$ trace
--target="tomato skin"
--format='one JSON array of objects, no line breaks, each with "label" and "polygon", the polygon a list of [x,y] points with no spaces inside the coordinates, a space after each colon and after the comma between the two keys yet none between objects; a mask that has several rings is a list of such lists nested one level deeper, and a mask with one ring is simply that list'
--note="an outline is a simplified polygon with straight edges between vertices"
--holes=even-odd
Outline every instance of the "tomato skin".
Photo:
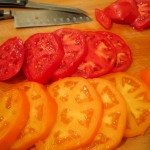
[{"label": "tomato skin", "polygon": [[82,62],[79,66],[76,71],[73,75],[74,76],[80,76],[85,78],[89,78],[98,77],[107,73],[112,69],[115,63],[116,59],[116,52],[113,46],[103,35],[98,32],[86,31],[85,34],[86,39],[88,48],[88,53],[84,60]]},{"label": "tomato skin", "polygon": [[150,69],[146,68],[148,69],[142,69],[140,72],[140,76],[143,81],[150,87]]},{"label": "tomato skin", "polygon": [[117,54],[117,59],[113,68],[111,71],[112,72],[117,72],[124,71],[128,69],[132,62],[132,54],[131,50],[125,41],[118,35],[112,32],[104,31],[100,31],[101,35],[102,34],[111,42],[115,49]]},{"label": "tomato skin", "polygon": [[55,34],[51,33],[38,33],[29,37],[25,42],[25,51],[26,49],[25,57],[25,61],[23,66],[23,70],[25,74],[30,81],[34,81],[42,83],[46,83],[51,77],[53,73],[58,67],[64,55],[64,53],[60,40]]},{"label": "tomato skin", "polygon": [[69,28],[63,28],[55,31],[55,33],[61,40],[64,50],[65,53],[63,58],[57,70],[53,73],[52,80],[57,80],[65,77],[70,76],[74,73],[77,68],[82,61],[84,57],[85,57],[87,53],[85,40],[84,35],[80,30],[73,29]]},{"label": "tomato skin", "polygon": [[97,21],[106,29],[110,29],[112,25],[112,21],[111,20],[106,14],[107,13],[105,13],[101,10],[96,8],[95,11],[95,16]]},{"label": "tomato skin", "polygon": [[7,80],[15,76],[20,70],[23,64],[24,60],[24,53],[25,53],[23,41],[17,37],[13,37],[15,38],[11,38],[4,42],[0,47],[0,81],[2,81]]}]

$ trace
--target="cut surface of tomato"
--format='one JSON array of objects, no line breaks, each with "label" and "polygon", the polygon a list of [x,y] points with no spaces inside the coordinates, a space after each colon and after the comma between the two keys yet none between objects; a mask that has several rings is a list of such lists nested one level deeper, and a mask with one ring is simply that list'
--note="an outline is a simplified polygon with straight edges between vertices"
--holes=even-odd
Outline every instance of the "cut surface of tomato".
[{"label": "cut surface of tomato", "polygon": [[131,65],[132,61],[132,55],[131,50],[125,41],[118,35],[114,33],[105,31],[100,31],[100,33],[104,35],[113,45],[115,49],[117,54],[117,58],[114,66],[111,72],[114,72],[123,71],[127,70],[130,65]]},{"label": "cut surface of tomato", "polygon": [[131,25],[132,25],[133,28],[138,30],[142,30],[146,29],[150,27],[150,1],[148,0],[138,0],[136,1],[137,3],[138,9],[140,14]]},{"label": "cut surface of tomato", "polygon": [[0,81],[3,81],[11,78],[17,74],[20,70],[22,66],[24,59],[24,45],[22,40],[16,37],[9,39],[0,46]]},{"label": "cut surface of tomato", "polygon": [[0,82],[0,95],[8,91],[9,90],[11,90],[14,85],[12,84],[7,83],[3,82]]},{"label": "cut surface of tomato", "polygon": [[112,21],[111,20],[104,12],[104,11],[101,10],[96,8],[95,11],[95,16],[97,21],[106,29],[110,29],[112,25]]},{"label": "cut surface of tomato", "polygon": [[0,102],[0,148],[3,150],[8,150],[15,141],[26,124],[29,114],[29,104],[26,98],[26,96],[24,92],[16,89],[12,89],[5,93],[6,94],[1,95]]},{"label": "cut surface of tomato", "polygon": [[64,53],[60,40],[57,36],[52,33],[38,33],[29,37],[25,42],[25,51],[26,49],[25,58],[25,62],[23,66],[23,69],[25,74],[29,80],[38,82],[42,83],[46,83],[50,78],[52,75],[52,74],[57,68],[63,57]]},{"label": "cut surface of tomato", "polygon": [[104,150],[109,149],[111,150],[115,148],[119,145],[121,141],[124,136],[124,132],[126,127],[126,122],[127,114],[126,107],[126,103],[123,97],[118,90],[110,81],[100,78],[96,78],[94,79],[89,79],[90,83],[92,83],[92,84],[98,93],[102,100],[104,108],[102,123],[97,134],[91,144],[86,148],[83,149],[86,150]]},{"label": "cut surface of tomato", "polygon": [[30,82],[26,81],[17,85],[19,89],[21,89],[25,91],[30,105],[29,119],[28,120],[25,127],[24,128],[21,132],[21,133],[13,144],[10,149],[13,150],[23,150],[27,149],[31,147],[39,140],[41,140],[47,137],[55,121],[57,112],[57,105],[54,100],[49,94],[44,86],[40,84],[35,82]]},{"label": "cut surface of tomato", "polygon": [[97,131],[101,123],[102,117],[102,102],[100,98],[94,89],[91,85],[86,79],[79,77],[67,77],[69,78],[62,79],[48,86],[48,90],[49,92],[56,101],[58,105],[58,113],[56,122],[52,130],[52,131],[46,139],[37,145],[37,146],[42,147],[43,150],[51,149],[52,150],[65,150],[78,149],[78,148],[86,145],[91,142]]},{"label": "cut surface of tomato", "polygon": [[116,59],[116,52],[113,46],[103,35],[98,32],[93,32],[87,31],[89,32],[85,32],[85,35],[87,43],[88,49],[88,53],[84,60],[83,61],[79,66],[73,76],[81,76],[86,78],[97,77],[98,77],[107,73],[112,69],[115,63]]},{"label": "cut surface of tomato", "polygon": [[71,76],[75,71],[78,66],[82,61],[83,59],[86,55],[87,54],[86,49],[86,45],[84,36],[82,32],[78,30],[69,28],[63,28],[58,30],[57,31],[56,29],[55,34],[57,34],[61,40],[64,50],[65,54],[59,66],[59,67],[54,73],[52,78],[54,79],[52,80],[58,80],[56,79],[63,78],[69,76]]},{"label": "cut surface of tomato", "polygon": [[121,73],[116,73],[110,74],[105,76],[106,79],[108,79],[114,83],[119,91],[120,91],[126,101],[127,105],[127,126],[125,132],[125,137],[133,137],[135,136],[144,134],[150,125],[150,92],[148,87],[142,82],[133,76],[126,73],[123,73],[119,72]]}]

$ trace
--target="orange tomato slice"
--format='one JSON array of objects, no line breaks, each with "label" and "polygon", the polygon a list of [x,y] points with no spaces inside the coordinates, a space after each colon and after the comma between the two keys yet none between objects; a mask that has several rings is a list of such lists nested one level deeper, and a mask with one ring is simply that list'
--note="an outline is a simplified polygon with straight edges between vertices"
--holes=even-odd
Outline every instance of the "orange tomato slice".
[{"label": "orange tomato slice", "polygon": [[111,150],[115,148],[119,145],[121,141],[123,136],[124,136],[124,132],[126,127],[126,120],[127,116],[126,103],[123,97],[113,84],[109,81],[104,79],[98,78],[94,78],[96,79],[89,79],[90,83],[92,83],[92,84],[98,93],[102,100],[104,108],[104,112],[101,126],[96,136],[90,145],[86,148],[83,149],[87,150]]},{"label": "orange tomato slice", "polygon": [[30,82],[26,81],[27,82],[23,82],[18,85],[18,88],[24,90],[26,93],[30,106],[30,110],[29,119],[25,127],[22,131],[20,135],[13,145],[12,144],[11,150],[22,150],[27,149],[31,147],[39,140],[41,140],[47,137],[55,121],[56,116],[57,112],[57,105],[54,100],[49,94],[44,86],[38,83],[34,82]]},{"label": "orange tomato slice", "polygon": [[70,77],[59,80],[48,86],[48,90],[49,92],[56,101],[58,105],[58,113],[56,122],[52,130],[52,131],[47,138],[43,141],[38,143],[37,145],[37,149],[45,150],[49,149],[58,150],[67,150],[76,149],[80,147],[84,146],[90,143],[96,134],[101,123],[102,117],[102,102],[100,98],[94,89],[91,85],[86,79],[79,77]]},{"label": "orange tomato slice", "polygon": [[144,134],[150,125],[150,91],[146,85],[138,79],[135,77],[126,73],[121,73],[121,72],[119,73],[115,73],[107,75],[104,77],[106,78],[113,82],[124,97],[126,101],[127,105],[127,109],[128,113],[127,118],[127,127],[125,131],[125,137],[133,137],[135,136]]},{"label": "orange tomato slice", "polygon": [[26,98],[26,96],[24,92],[17,89],[12,89],[5,93],[6,94],[1,95],[0,102],[0,149],[3,150],[8,150],[17,138],[21,131],[24,127],[27,121],[29,114],[29,104]]}]

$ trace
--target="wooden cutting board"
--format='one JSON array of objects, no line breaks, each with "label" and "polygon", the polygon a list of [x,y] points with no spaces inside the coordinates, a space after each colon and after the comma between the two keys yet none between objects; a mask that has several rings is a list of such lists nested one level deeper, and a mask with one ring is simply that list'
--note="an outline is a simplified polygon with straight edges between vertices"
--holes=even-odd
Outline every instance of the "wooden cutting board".
[{"label": "wooden cutting board", "polygon": [[[44,32],[50,32],[63,27],[73,28],[83,30],[93,30],[95,31],[100,30],[104,30],[104,28],[97,23],[95,19],[94,12],[94,8],[98,8],[102,9],[110,4],[116,0],[73,0],[75,1],[69,0],[50,0],[52,1],[46,0],[38,0],[35,2],[47,2],[47,3],[65,5],[77,7],[82,9],[88,12],[89,16],[92,17],[93,21],[88,23],[77,24],[71,25],[62,26],[44,27],[29,28],[19,29],[15,29],[13,25],[14,20],[10,20],[0,21],[0,44],[1,44],[8,39],[12,37],[17,36],[25,40],[31,35],[35,33]],[[138,75],[140,70],[147,67],[150,67],[150,29],[143,31],[137,32],[139,31],[133,30],[130,26],[126,25],[114,24],[110,31],[115,33],[119,35],[125,40],[132,50],[133,56],[133,62],[131,66],[128,70],[127,72],[132,73],[130,74]],[[150,150],[150,130],[148,130],[145,135],[123,140],[123,141],[117,150]]]}]

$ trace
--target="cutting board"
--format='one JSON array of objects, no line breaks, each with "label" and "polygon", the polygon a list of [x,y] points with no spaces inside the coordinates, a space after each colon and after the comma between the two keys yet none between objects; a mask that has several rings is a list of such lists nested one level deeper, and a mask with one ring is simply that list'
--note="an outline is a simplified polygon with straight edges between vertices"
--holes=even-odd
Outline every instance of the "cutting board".
[{"label": "cutting board", "polygon": [[[94,12],[94,8],[98,8],[102,9],[112,3],[115,0],[73,0],[75,1],[69,0],[50,0],[52,1],[46,0],[38,0],[35,2],[48,2],[46,3],[65,5],[77,7],[87,11],[88,15],[94,20],[92,22],[79,24],[61,26],[45,27],[28,28],[20,29],[15,29],[13,25],[14,21],[10,20],[0,21],[0,44],[1,44],[8,39],[12,37],[17,36],[24,40],[25,40],[31,35],[35,33],[50,32],[60,28],[65,27],[79,29],[84,31],[89,30],[97,31],[98,30],[104,30],[104,28],[100,25],[99,25],[95,19]],[[121,36],[127,43],[130,47],[132,51],[133,57],[133,62],[129,69],[126,71],[134,75],[138,76],[140,70],[147,67],[150,67],[150,29],[145,30],[140,32],[132,29],[131,27],[127,25],[113,24],[113,25],[110,31],[115,33]],[[117,149],[118,150],[150,150],[150,130],[148,130],[145,134],[145,135],[123,140],[121,144]]]}]

